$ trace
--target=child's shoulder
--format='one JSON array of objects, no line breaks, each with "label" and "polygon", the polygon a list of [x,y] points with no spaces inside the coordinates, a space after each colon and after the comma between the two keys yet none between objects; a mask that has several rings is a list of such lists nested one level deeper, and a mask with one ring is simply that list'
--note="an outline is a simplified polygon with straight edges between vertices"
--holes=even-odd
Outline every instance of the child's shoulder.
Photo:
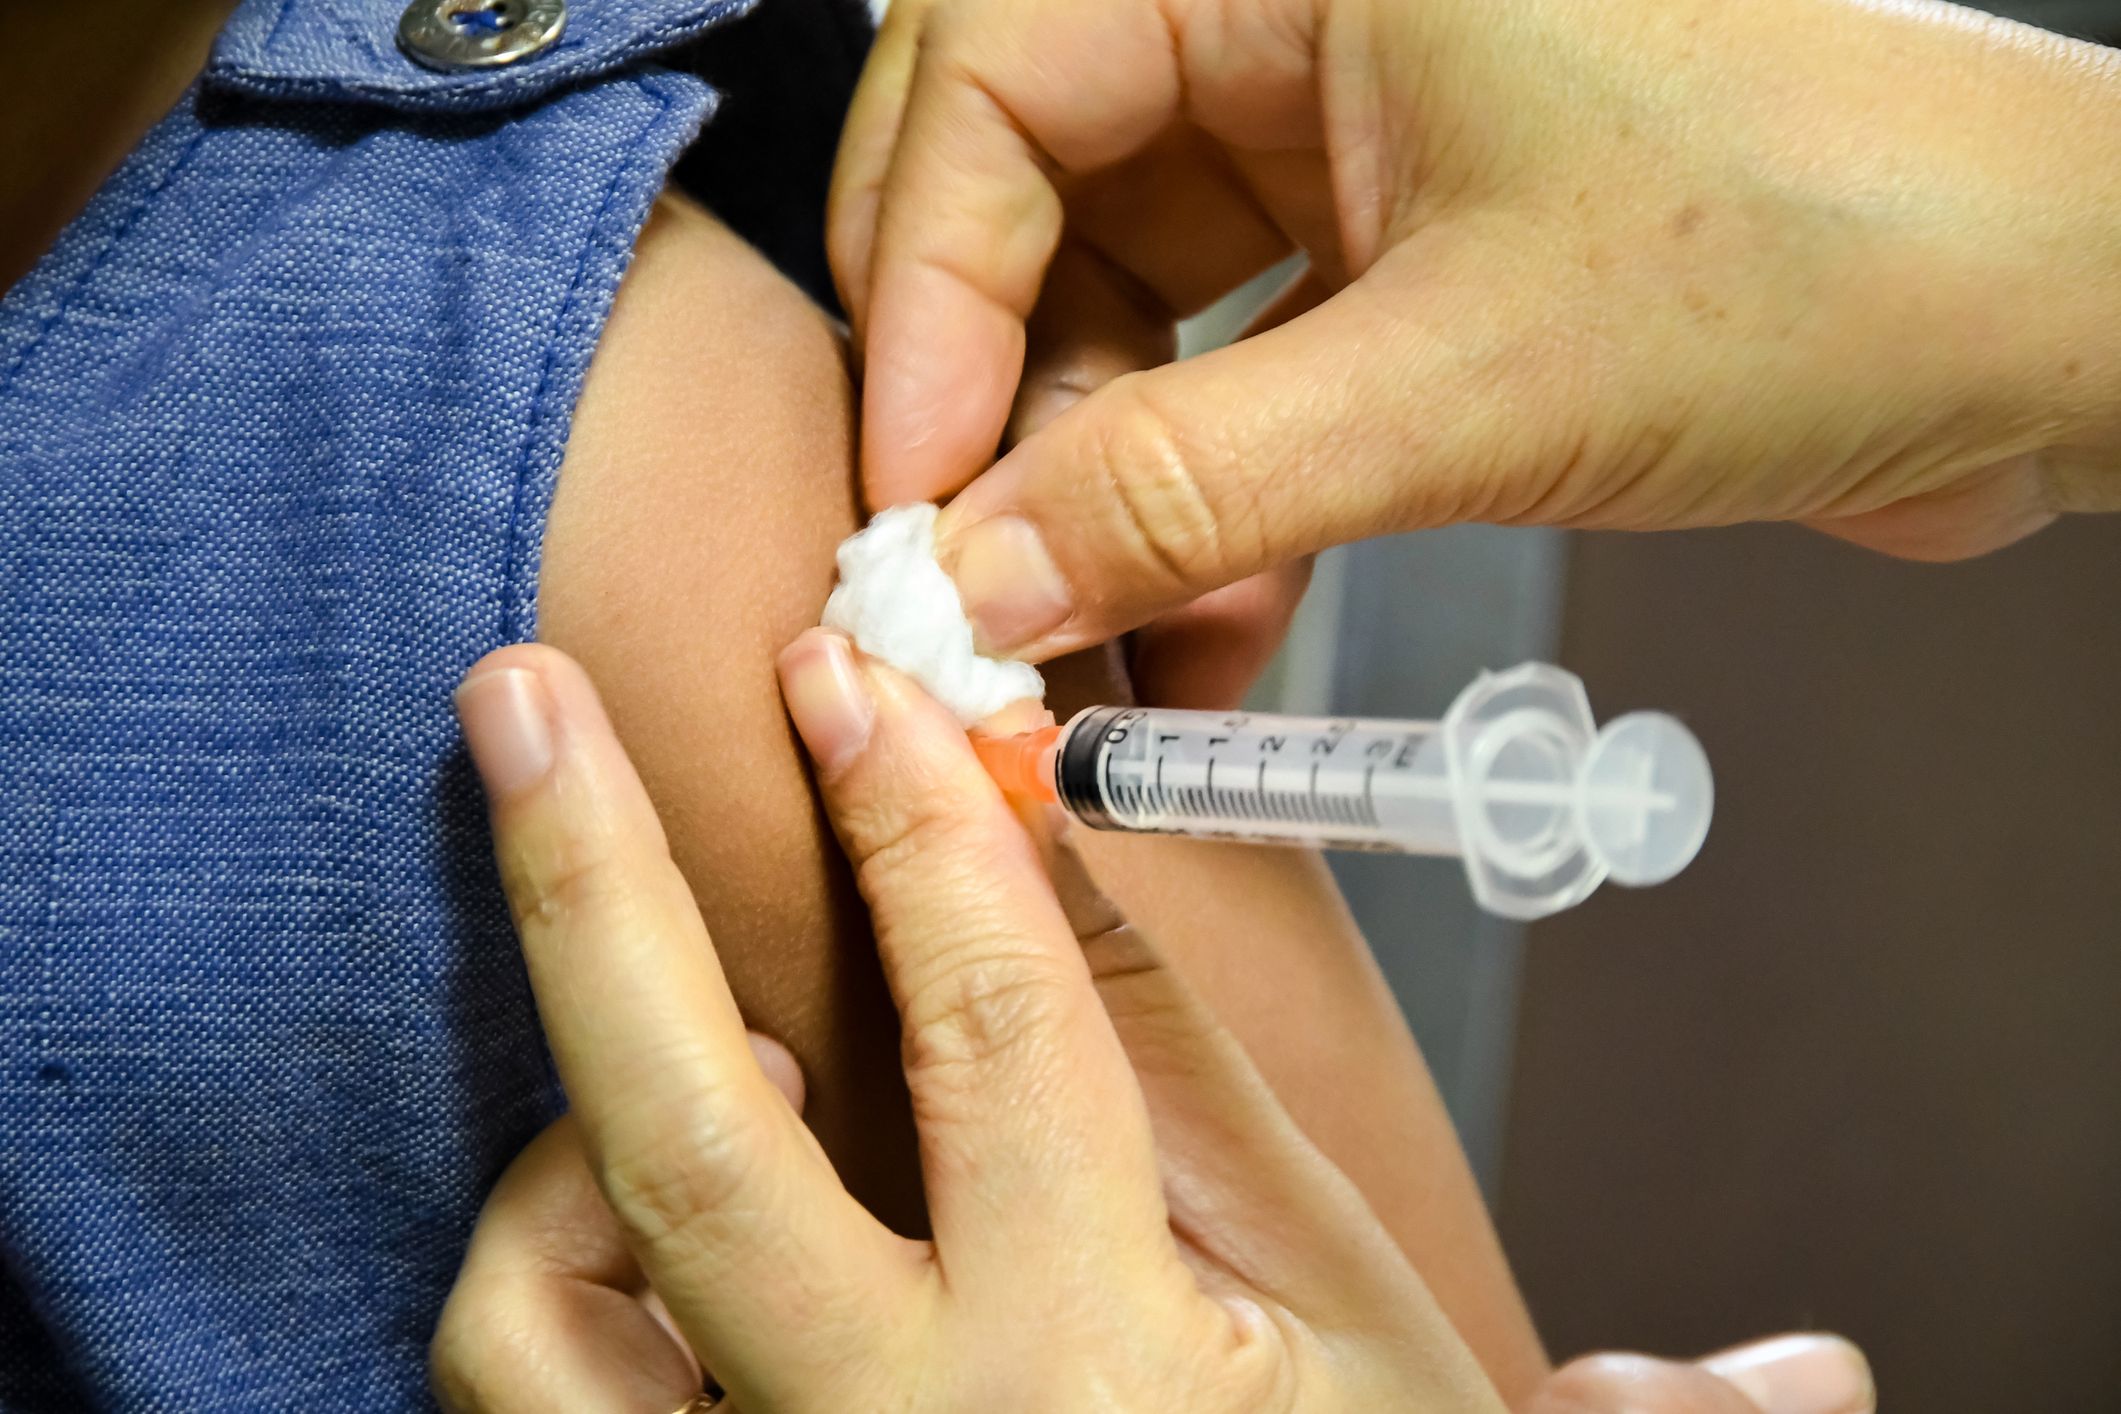
[{"label": "child's shoulder", "polygon": [[854,400],[839,329],[812,301],[698,203],[672,192],[657,201],[606,324],[577,407],[548,528],[539,595],[544,635],[565,636],[627,603],[629,632],[660,638],[691,656],[717,635],[785,628],[788,637],[813,620],[831,584],[833,549],[858,518],[853,467]]},{"label": "child's shoulder", "polygon": [[807,1117],[855,1190],[898,1220],[918,1222],[918,1191],[895,1076],[896,1030],[866,937],[788,726],[772,668],[776,652],[816,619],[833,580],[833,549],[856,523],[852,391],[836,324],[760,256],[697,204],[665,195],[648,224],[588,373],[549,520],[539,589],[540,637],[570,652],[588,668],[658,807],[675,857],[694,889],[736,993],[752,1023],[785,1040],[802,1059],[813,1102]]}]

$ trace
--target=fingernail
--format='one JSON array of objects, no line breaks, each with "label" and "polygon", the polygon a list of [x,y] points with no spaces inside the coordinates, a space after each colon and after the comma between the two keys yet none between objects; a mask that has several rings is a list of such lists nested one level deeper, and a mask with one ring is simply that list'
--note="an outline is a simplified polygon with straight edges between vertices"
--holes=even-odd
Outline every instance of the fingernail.
[{"label": "fingernail", "polygon": [[454,701],[471,755],[490,798],[503,800],[530,787],[549,773],[554,759],[549,700],[537,675],[523,668],[499,668],[476,674],[459,685]]},{"label": "fingernail", "polygon": [[779,663],[784,697],[791,716],[808,750],[821,768],[832,771],[849,762],[866,744],[875,720],[875,702],[846,640],[834,634],[813,631],[800,638],[783,653]]},{"label": "fingernail", "polygon": [[1033,524],[1016,515],[1000,515],[977,523],[955,538],[949,568],[968,618],[972,621],[981,651],[999,656],[1036,641],[1064,623],[1073,611],[1072,594]]},{"label": "fingernail", "polygon": [[768,1080],[798,1114],[803,1111],[806,1097],[805,1082],[800,1064],[789,1049],[781,1042],[757,1032],[747,1032],[747,1038],[755,1060]]},{"label": "fingernail", "polygon": [[1866,1359],[1853,1343],[1834,1335],[1798,1333],[1719,1353],[1700,1362],[1703,1367],[1739,1389],[1766,1414],[1872,1414],[1876,1406],[1875,1385]]}]

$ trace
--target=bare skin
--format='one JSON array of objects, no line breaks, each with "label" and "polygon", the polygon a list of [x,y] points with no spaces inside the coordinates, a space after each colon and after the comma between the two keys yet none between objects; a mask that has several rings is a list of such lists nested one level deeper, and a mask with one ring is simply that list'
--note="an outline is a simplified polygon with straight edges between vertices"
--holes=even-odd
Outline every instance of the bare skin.
[{"label": "bare skin", "polygon": [[[936,541],[990,650],[1037,661],[1147,622],[1220,587],[1349,539],[1467,521],[1643,530],[1791,519],[1899,556],[1948,560],[2008,544],[2066,513],[2121,510],[2121,144],[2121,54],[1929,0],[1791,0],[1755,7],[1710,0],[1116,0],[908,0],[893,7],[855,103],[835,180],[833,264],[864,347],[864,481],[877,501],[953,494]],[[994,462],[1019,391],[1057,353],[1039,303],[1084,255],[1106,285],[1175,314],[1197,306],[1300,248],[1311,266],[1278,327],[1206,356],[1112,378]],[[1063,331],[1076,346],[1110,340],[1115,321],[1102,312]]]},{"label": "bare skin", "polygon": [[[853,399],[836,330],[807,300],[703,210],[666,196],[645,233],[589,376],[547,533],[540,634],[588,668],[663,817],[675,859],[691,881],[747,1019],[792,1047],[810,1084],[806,1117],[856,1194],[903,1231],[921,1223],[892,1017],[859,907],[814,800],[773,679],[773,654],[813,620],[832,581],[832,549],[857,523],[852,437]],[[1313,1140],[1356,1181],[1506,1394],[1522,1393],[1545,1372],[1542,1357],[1435,1089],[1373,962],[1315,856],[1175,842],[1090,838],[1085,847],[1101,883],[1162,947],[1240,1040]],[[1060,710],[1126,691],[1104,656],[1059,665],[1054,705]]]}]

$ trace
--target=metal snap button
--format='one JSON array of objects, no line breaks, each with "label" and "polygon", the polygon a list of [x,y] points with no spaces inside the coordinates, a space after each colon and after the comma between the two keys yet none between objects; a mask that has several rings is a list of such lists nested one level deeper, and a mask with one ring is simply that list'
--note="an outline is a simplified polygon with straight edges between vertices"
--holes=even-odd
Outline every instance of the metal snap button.
[{"label": "metal snap button", "polygon": [[412,0],[402,15],[397,34],[399,46],[411,58],[426,67],[445,71],[506,65],[542,52],[560,38],[566,18],[565,0]]}]

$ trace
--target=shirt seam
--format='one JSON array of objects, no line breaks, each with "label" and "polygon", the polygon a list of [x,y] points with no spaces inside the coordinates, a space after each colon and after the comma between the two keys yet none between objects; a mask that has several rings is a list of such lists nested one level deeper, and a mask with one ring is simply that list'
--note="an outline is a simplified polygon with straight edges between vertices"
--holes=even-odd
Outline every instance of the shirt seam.
[{"label": "shirt seam", "polygon": [[102,247],[61,293],[54,307],[40,320],[30,336],[0,374],[0,397],[12,391],[19,377],[55,327],[71,312],[79,298],[153,205],[181,173],[204,142],[208,131],[202,124],[168,166],[153,179],[128,210],[114,222]]},{"label": "shirt seam", "polygon": [[[629,180],[650,165],[675,159],[645,140],[666,122],[676,105],[675,94],[647,73],[637,80],[658,108],[641,126],[641,145],[653,155],[621,163],[613,174],[583,240],[565,296],[548,332],[546,349],[516,465],[501,580],[502,592],[498,629],[500,642],[526,641],[536,635],[536,568],[529,569],[530,583],[522,583],[526,564],[535,567],[540,559],[530,541],[534,531],[541,535],[545,516],[549,515],[551,495],[543,496],[543,509],[534,517],[526,513],[541,437],[555,415],[549,405],[570,320],[580,305],[591,260],[609,234],[613,210]],[[601,332],[601,326],[590,334],[582,366],[585,374]],[[550,474],[556,486],[566,451],[564,434]],[[654,192],[643,206],[653,205]]]},{"label": "shirt seam", "polygon": [[260,53],[270,53],[293,13],[295,0],[282,0],[281,7],[271,27],[260,46]]},{"label": "shirt seam", "polygon": [[349,24],[338,5],[313,0],[347,43],[367,60],[370,76],[351,74],[296,74],[276,72],[264,61],[268,46],[259,48],[256,62],[222,60],[209,65],[208,76],[215,87],[267,97],[299,99],[353,99],[413,110],[450,111],[502,108],[533,101],[612,76],[650,56],[695,39],[750,12],[760,0],[715,0],[691,19],[662,21],[633,33],[607,50],[569,50],[565,45],[547,58],[488,72],[471,71],[392,78],[380,72],[395,63]]}]

